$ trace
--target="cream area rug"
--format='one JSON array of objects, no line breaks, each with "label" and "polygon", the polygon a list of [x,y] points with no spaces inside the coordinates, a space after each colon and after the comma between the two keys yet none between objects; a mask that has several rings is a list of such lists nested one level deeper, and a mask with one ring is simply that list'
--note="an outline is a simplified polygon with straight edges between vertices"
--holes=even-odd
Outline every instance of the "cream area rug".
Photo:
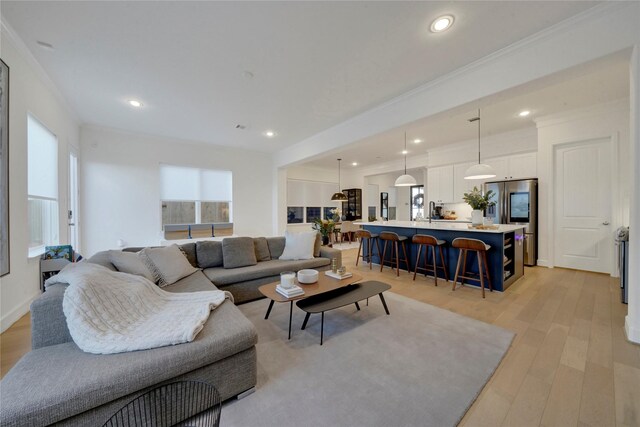
[{"label": "cream area rug", "polygon": [[285,304],[276,304],[268,320],[264,319],[269,300],[262,300],[238,306],[258,328],[258,383],[256,392],[242,399],[227,401],[222,410],[220,426],[456,426],[491,376],[507,351],[514,336],[512,332],[386,291],[385,296],[390,312],[387,317],[378,297],[370,299],[368,307],[364,301],[359,312],[354,305],[325,313],[324,345],[320,347],[320,315],[312,315],[305,331],[300,330],[305,314],[294,306],[292,340],[287,340],[289,307]]}]

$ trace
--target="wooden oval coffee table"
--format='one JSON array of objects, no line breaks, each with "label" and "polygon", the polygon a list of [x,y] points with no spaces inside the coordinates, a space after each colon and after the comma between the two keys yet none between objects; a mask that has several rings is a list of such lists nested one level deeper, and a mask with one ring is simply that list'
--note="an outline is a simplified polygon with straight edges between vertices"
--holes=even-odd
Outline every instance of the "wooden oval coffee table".
[{"label": "wooden oval coffee table", "polygon": [[341,280],[329,277],[324,274],[324,271],[320,271],[318,281],[313,284],[301,284],[296,280],[296,284],[302,288],[305,294],[289,298],[279,294],[276,290],[276,286],[280,283],[279,281],[264,285],[259,287],[259,291],[266,297],[271,299],[265,317],[267,320],[275,302],[282,303],[290,302],[288,339],[291,339],[291,326],[293,305],[294,301],[301,300],[315,295],[319,295],[358,282],[362,280],[362,275],[354,274],[350,277]]}]

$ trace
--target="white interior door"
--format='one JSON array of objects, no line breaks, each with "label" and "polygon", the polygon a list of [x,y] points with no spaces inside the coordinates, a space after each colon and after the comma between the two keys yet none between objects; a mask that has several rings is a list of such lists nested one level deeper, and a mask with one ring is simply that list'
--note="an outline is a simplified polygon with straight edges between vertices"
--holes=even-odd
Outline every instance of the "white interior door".
[{"label": "white interior door", "polygon": [[566,145],[558,146],[555,151],[555,266],[606,273],[611,273],[612,266],[611,205],[612,201],[611,180],[611,164],[612,154],[610,139],[601,139]]},{"label": "white interior door", "polygon": [[79,252],[78,223],[78,156],[75,150],[71,149],[69,153],[69,185],[68,212],[67,216],[68,222],[68,233],[69,243],[75,251]]}]

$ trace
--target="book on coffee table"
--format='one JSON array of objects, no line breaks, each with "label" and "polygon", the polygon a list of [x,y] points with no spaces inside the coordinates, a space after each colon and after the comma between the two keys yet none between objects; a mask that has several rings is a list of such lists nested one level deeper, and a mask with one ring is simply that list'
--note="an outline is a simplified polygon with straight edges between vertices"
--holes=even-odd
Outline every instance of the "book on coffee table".
[{"label": "book on coffee table", "polygon": [[287,298],[289,298],[297,296],[304,295],[304,293],[303,289],[296,285],[290,288],[284,288],[280,285],[276,285],[276,292],[286,297]]},{"label": "book on coffee table", "polygon": [[352,277],[354,275],[353,274],[349,272],[345,272],[344,274],[335,273],[331,271],[325,271],[325,275],[330,277],[335,278],[340,280]]}]

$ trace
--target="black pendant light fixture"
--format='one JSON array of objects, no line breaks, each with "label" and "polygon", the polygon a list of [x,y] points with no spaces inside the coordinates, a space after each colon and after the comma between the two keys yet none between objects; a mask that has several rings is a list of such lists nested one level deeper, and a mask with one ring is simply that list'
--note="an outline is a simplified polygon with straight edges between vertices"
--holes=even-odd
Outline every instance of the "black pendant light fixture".
[{"label": "black pendant light fixture", "polygon": [[338,166],[339,176],[338,189],[339,191],[333,194],[331,198],[331,201],[347,201],[348,199],[346,195],[340,191],[341,186],[340,167],[341,158],[338,158]]}]

